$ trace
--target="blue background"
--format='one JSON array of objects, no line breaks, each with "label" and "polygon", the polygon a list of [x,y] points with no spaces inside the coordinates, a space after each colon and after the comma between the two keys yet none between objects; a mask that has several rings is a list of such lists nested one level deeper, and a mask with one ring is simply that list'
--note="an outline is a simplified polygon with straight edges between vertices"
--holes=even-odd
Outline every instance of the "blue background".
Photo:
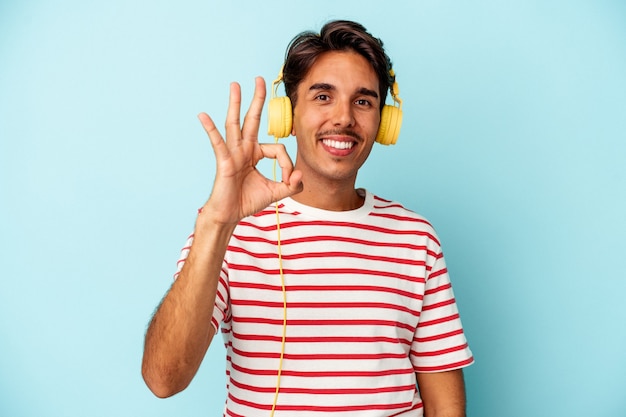
[{"label": "blue background", "polygon": [[[329,18],[357,19],[384,41],[397,72],[405,117],[400,140],[395,147],[376,146],[357,183],[405,205],[431,219],[442,239],[464,323],[477,362],[466,371],[469,416],[626,416],[626,289],[624,259],[626,224],[626,3],[621,1],[421,1],[390,2],[317,0],[313,2],[261,1],[0,1],[0,264],[0,416],[219,416],[224,398],[224,347],[215,342],[190,388],[169,400],[155,399],[140,377],[143,336],[149,317],[171,282],[179,252],[210,189],[214,170],[213,151],[195,115],[204,110],[223,123],[231,80],[242,82],[245,102],[250,99],[256,74],[271,82],[279,71],[287,42],[302,29],[317,30]],[[285,140],[293,156],[293,140]]]}]

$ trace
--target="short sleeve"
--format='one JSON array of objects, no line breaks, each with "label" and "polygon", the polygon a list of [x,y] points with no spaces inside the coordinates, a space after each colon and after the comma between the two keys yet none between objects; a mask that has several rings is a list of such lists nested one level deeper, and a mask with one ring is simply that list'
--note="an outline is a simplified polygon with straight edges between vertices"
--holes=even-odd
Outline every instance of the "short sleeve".
[{"label": "short sleeve", "polygon": [[447,371],[464,367],[473,363],[473,357],[468,345],[462,326],[449,275],[442,252],[438,251],[434,257],[434,261],[428,273],[420,318],[411,347],[411,359],[416,372],[438,372]]}]

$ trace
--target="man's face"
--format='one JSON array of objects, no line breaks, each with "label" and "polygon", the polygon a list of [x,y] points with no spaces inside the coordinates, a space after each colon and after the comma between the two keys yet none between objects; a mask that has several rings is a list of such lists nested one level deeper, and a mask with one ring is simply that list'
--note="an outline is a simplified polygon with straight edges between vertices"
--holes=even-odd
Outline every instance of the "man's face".
[{"label": "man's face", "polygon": [[380,121],[380,103],[378,78],[370,63],[358,53],[350,51],[334,51],[321,54],[297,88],[297,101],[295,106],[292,134],[297,137],[297,153],[296,168],[302,170],[304,181],[334,181],[354,184],[358,170],[366,160],[372,148]]}]

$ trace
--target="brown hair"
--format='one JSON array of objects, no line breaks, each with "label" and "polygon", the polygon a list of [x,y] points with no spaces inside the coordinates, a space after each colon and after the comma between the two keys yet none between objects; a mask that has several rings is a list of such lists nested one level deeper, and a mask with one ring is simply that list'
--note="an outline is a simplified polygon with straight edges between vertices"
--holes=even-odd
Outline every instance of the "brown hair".
[{"label": "brown hair", "polygon": [[382,41],[372,36],[360,23],[344,20],[337,20],[326,23],[322,28],[319,34],[309,31],[302,32],[291,41],[287,49],[285,61],[283,68],[283,81],[286,93],[295,107],[297,99],[297,88],[315,62],[318,56],[328,51],[354,51],[366,58],[371,64],[378,78],[379,82],[380,110],[384,106],[387,93],[394,81],[394,76],[390,74],[391,66],[391,61],[384,50]]}]

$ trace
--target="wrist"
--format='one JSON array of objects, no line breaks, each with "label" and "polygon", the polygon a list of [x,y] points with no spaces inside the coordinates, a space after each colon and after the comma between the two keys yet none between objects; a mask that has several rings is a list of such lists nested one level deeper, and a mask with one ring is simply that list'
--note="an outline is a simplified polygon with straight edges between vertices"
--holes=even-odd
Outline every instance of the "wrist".
[{"label": "wrist", "polygon": [[226,219],[205,206],[198,209],[198,213],[196,218],[194,235],[197,237],[198,233],[203,234],[207,232],[215,236],[224,235],[230,236],[233,232],[239,221],[234,221],[231,219]]}]

